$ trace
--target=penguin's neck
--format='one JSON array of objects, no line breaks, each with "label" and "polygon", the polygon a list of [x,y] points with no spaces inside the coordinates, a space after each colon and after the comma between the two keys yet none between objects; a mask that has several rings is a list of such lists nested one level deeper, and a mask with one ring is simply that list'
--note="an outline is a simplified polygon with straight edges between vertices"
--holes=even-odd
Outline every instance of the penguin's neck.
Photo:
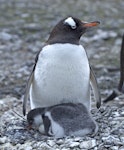
[{"label": "penguin's neck", "polygon": [[47,44],[57,44],[55,43],[61,44],[65,44],[69,43],[72,44],[79,45],[79,39],[74,36],[69,36],[65,34],[65,35],[60,37],[59,35],[54,37],[52,37],[50,36],[47,42]]}]

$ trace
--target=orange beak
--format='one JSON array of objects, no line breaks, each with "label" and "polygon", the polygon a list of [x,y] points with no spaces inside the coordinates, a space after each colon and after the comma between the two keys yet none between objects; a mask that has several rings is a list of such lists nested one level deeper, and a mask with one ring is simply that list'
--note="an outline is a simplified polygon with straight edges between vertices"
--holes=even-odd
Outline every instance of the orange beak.
[{"label": "orange beak", "polygon": [[82,26],[87,28],[96,26],[100,24],[100,22],[98,21],[95,21],[91,22],[82,22]]}]

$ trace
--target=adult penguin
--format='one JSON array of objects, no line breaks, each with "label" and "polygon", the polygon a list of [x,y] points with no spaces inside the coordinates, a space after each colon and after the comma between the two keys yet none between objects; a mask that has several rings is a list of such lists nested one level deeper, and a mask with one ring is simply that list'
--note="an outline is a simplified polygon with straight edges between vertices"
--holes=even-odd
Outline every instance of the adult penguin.
[{"label": "adult penguin", "polygon": [[25,116],[26,110],[26,104],[29,94],[31,109],[39,107],[47,107],[63,103],[82,103],[90,111],[90,82],[91,82],[96,99],[96,103],[98,108],[100,107],[101,101],[99,92],[94,74],[90,66],[85,49],[83,47],[79,42],[82,35],[90,28],[99,25],[99,21],[89,22],[85,22],[73,17],[67,17],[59,22],[53,29],[45,45],[42,49],[38,54],[36,58],[36,62],[35,64],[27,85],[26,93],[24,97],[23,106],[23,113]]}]

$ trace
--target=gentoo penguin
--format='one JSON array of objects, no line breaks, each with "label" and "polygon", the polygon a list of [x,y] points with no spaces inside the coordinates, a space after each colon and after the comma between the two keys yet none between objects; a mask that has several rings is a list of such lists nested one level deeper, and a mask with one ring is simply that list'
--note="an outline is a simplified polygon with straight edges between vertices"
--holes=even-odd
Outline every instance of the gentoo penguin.
[{"label": "gentoo penguin", "polygon": [[[27,118],[29,125],[33,125],[37,127],[42,134],[43,132],[43,128],[45,129],[45,133],[50,136],[52,136],[56,138],[61,138],[67,136],[84,136],[88,134],[96,134],[97,130],[98,132],[98,127],[95,122],[91,116],[91,115],[85,106],[81,103],[64,103],[62,104],[61,104],[45,108],[37,108],[32,110],[28,113]],[[43,119],[43,123],[42,125],[42,121]],[[43,126],[44,123],[44,128]]]},{"label": "gentoo penguin", "polygon": [[99,92],[94,74],[89,64],[86,52],[82,45],[81,46],[79,42],[80,38],[87,30],[89,28],[99,25],[99,22],[97,21],[87,23],[73,17],[67,17],[59,22],[53,29],[45,45],[39,53],[36,58],[36,62],[35,64],[27,85],[26,93],[24,97],[23,106],[23,113],[25,116],[26,110],[26,104],[29,94],[31,109],[39,107],[47,107],[52,106],[58,104],[71,102],[74,103],[80,103],[84,104],[87,109],[90,110],[90,82],[91,82],[96,99],[97,107],[99,108],[101,104],[101,101]]},{"label": "gentoo penguin", "polygon": [[121,47],[120,54],[120,81],[118,87],[118,89],[119,91],[124,93],[124,35],[123,35]]},{"label": "gentoo penguin", "polygon": [[119,87],[115,90],[113,90],[112,94],[109,95],[104,101],[105,103],[112,100],[120,94],[121,93],[119,92],[124,93],[124,36],[123,34],[121,47],[120,54],[120,80],[118,86]]}]

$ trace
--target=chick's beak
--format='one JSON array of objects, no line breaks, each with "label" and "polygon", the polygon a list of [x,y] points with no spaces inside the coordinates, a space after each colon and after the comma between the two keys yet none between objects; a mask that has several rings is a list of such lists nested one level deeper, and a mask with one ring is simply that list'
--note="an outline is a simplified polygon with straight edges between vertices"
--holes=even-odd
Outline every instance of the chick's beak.
[{"label": "chick's beak", "polygon": [[100,22],[99,21],[87,22],[83,22],[82,20],[82,26],[87,28],[96,26],[100,24]]},{"label": "chick's beak", "polygon": [[30,131],[32,129],[32,125],[28,125],[27,127]]}]

